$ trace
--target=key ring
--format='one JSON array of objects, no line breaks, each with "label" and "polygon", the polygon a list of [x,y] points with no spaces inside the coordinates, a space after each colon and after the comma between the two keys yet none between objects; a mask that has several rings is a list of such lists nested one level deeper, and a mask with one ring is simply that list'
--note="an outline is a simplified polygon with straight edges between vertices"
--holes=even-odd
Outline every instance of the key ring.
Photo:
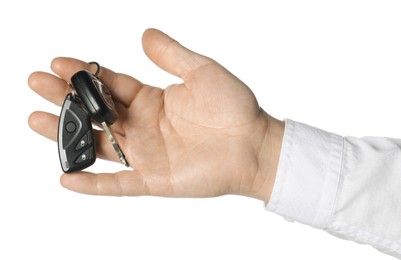
[{"label": "key ring", "polygon": [[88,63],[91,64],[95,64],[97,67],[96,71],[93,75],[96,77],[98,77],[98,76],[100,72],[101,67],[100,67],[99,63],[95,62],[96,61],[92,61]]}]

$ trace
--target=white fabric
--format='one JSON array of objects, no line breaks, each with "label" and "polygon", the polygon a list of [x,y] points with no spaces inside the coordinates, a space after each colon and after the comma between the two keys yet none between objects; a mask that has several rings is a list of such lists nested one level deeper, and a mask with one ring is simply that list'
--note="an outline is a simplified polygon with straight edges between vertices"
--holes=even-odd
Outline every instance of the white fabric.
[{"label": "white fabric", "polygon": [[377,137],[367,137],[363,138],[343,137],[297,122],[286,120],[286,126],[276,179],[270,201],[266,205],[267,209],[281,215],[287,219],[300,222],[326,231],[337,236],[357,242],[369,244],[383,252],[401,259],[401,140]]}]

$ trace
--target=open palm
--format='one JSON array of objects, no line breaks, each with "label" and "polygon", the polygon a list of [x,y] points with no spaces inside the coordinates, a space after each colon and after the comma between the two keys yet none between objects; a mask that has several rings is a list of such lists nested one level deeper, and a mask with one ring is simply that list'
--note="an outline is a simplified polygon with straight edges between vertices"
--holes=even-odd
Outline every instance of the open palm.
[{"label": "open palm", "polygon": [[[155,29],[148,29],[143,36],[143,47],[148,57],[164,70],[181,78],[184,83],[172,85],[164,89],[148,86],[127,75],[116,73],[102,66],[99,77],[109,87],[119,113],[119,119],[111,126],[129,163],[134,168],[114,173],[106,173],[96,174],[84,172],[63,175],[61,179],[62,185],[72,190],[89,194],[118,195],[153,195],[179,197],[205,197],[229,194],[240,194],[257,197],[260,189],[271,176],[266,176],[266,171],[260,167],[261,152],[266,150],[266,136],[268,140],[270,124],[280,124],[260,109],[254,96],[248,87],[223,67],[211,59],[188,50],[167,35]],[[95,66],[73,58],[55,58],[52,63],[52,69],[59,77],[45,72],[34,72],[29,79],[29,86],[40,95],[52,102],[61,105],[66,94],[71,91],[68,81],[75,72],[85,69],[94,72]],[[56,139],[58,117],[45,112],[35,112],[30,116],[29,123],[33,130],[53,140]],[[108,160],[119,161],[105,134],[101,131],[95,130],[95,136],[98,157]],[[263,155],[264,159],[270,155]]]}]

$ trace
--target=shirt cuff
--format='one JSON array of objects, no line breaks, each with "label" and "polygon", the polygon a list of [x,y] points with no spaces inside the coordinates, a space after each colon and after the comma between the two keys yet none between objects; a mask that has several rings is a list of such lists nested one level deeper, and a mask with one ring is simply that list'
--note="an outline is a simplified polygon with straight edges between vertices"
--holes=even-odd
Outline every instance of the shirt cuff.
[{"label": "shirt cuff", "polygon": [[266,205],[266,209],[276,213],[291,221],[295,221],[315,227],[323,229],[327,227],[333,207],[339,181],[341,168],[343,145],[343,137],[300,123],[290,120],[286,120],[286,124],[280,158],[277,172],[275,182],[270,200]]}]

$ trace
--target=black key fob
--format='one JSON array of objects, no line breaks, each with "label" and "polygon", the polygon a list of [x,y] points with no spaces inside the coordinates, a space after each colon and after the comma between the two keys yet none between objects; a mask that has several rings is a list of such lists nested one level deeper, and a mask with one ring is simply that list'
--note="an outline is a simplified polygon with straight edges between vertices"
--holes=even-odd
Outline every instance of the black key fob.
[{"label": "black key fob", "polygon": [[62,169],[65,172],[69,172],[78,171],[88,167],[94,163],[96,159],[96,152],[95,145],[93,138],[91,119],[82,102],[78,97],[72,94],[68,94],[63,104],[58,127],[58,144],[59,156]]},{"label": "black key fob", "polygon": [[72,76],[71,81],[74,94],[67,94],[61,111],[58,129],[58,147],[61,166],[63,171],[67,173],[81,170],[88,167],[94,163],[96,159],[96,152],[92,129],[92,119],[98,123],[107,127],[116,121],[118,115],[113,100],[107,87],[94,75],[87,71],[83,70],[78,72]]}]

